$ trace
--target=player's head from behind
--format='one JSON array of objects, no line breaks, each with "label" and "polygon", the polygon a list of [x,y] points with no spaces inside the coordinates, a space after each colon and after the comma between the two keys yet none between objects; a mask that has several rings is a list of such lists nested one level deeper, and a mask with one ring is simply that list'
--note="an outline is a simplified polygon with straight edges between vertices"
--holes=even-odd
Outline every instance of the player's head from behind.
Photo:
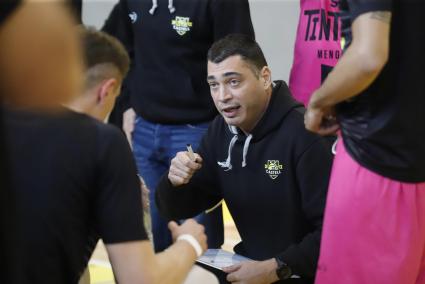
[{"label": "player's head from behind", "polygon": [[127,73],[130,65],[130,60],[127,52],[123,45],[115,38],[103,32],[90,28],[79,27],[79,31],[83,49],[85,66],[85,81],[82,94],[69,104],[69,107],[77,111],[86,113],[100,120],[104,120],[113,108],[116,97],[120,94],[121,84]]}]

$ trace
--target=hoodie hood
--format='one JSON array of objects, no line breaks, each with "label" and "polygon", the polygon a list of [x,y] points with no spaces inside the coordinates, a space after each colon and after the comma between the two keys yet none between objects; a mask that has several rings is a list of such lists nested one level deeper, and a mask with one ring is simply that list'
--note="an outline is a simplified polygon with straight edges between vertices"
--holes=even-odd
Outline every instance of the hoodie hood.
[{"label": "hoodie hood", "polygon": [[[246,159],[251,141],[252,142],[259,141],[279,126],[288,113],[297,108],[304,109],[303,105],[295,100],[293,98],[287,85],[284,81],[275,81],[273,85],[273,89],[269,104],[263,116],[250,134],[247,135],[245,139],[243,148],[242,167],[247,166]],[[246,136],[238,127],[228,125],[228,129],[233,136],[229,144],[228,151],[228,155],[226,161],[217,161],[218,165],[227,171],[232,169],[232,164],[231,160],[233,148],[240,136]]]},{"label": "hoodie hood", "polygon": [[274,82],[273,92],[268,106],[263,116],[254,128],[251,133],[253,137],[251,141],[256,141],[260,140],[269,133],[279,126],[281,122],[289,112],[293,110],[298,108],[302,109],[304,108],[302,104],[298,102],[293,98],[287,85],[284,81],[279,80]]}]

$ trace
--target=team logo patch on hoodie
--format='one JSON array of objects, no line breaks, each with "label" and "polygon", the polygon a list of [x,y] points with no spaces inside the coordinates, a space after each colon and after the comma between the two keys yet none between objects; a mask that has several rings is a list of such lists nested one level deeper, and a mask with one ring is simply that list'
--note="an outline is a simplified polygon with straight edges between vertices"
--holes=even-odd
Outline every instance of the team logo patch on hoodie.
[{"label": "team logo patch on hoodie", "polygon": [[182,36],[191,30],[193,23],[191,22],[189,17],[184,17],[176,16],[176,17],[172,22],[173,29],[176,30],[177,33]]},{"label": "team logo patch on hoodie", "polygon": [[274,180],[275,179],[280,175],[282,170],[283,170],[283,167],[278,160],[268,160],[266,164],[265,165],[265,169],[266,173],[270,176],[270,178]]}]

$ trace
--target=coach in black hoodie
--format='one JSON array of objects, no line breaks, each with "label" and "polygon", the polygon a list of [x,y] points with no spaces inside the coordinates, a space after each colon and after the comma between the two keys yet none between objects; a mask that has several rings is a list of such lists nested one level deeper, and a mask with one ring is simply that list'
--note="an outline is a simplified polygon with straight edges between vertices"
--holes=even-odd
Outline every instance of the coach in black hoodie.
[{"label": "coach in black hoodie", "polygon": [[168,218],[187,218],[207,209],[225,199],[243,241],[235,247],[234,251],[258,261],[244,263],[225,270],[228,274],[227,279],[231,282],[249,280],[253,283],[270,283],[281,280],[285,283],[313,283],[318,257],[323,213],[332,158],[330,143],[322,138],[305,130],[303,122],[304,108],[291,97],[287,86],[283,81],[272,82],[270,70],[260,48],[256,42],[242,35],[230,35],[214,44],[208,52],[208,80],[213,100],[221,116],[216,117],[202,141],[197,153],[179,152],[173,160],[168,174],[163,177],[157,189],[156,200],[161,213]]}]

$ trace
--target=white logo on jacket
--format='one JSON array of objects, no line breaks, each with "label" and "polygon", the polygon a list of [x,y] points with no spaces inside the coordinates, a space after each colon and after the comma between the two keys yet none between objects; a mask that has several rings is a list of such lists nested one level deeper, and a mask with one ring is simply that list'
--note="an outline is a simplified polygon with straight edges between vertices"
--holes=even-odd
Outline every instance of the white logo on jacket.
[{"label": "white logo on jacket", "polygon": [[131,21],[133,24],[137,21],[138,17],[137,13],[133,11],[134,12],[129,13],[129,17]]}]

